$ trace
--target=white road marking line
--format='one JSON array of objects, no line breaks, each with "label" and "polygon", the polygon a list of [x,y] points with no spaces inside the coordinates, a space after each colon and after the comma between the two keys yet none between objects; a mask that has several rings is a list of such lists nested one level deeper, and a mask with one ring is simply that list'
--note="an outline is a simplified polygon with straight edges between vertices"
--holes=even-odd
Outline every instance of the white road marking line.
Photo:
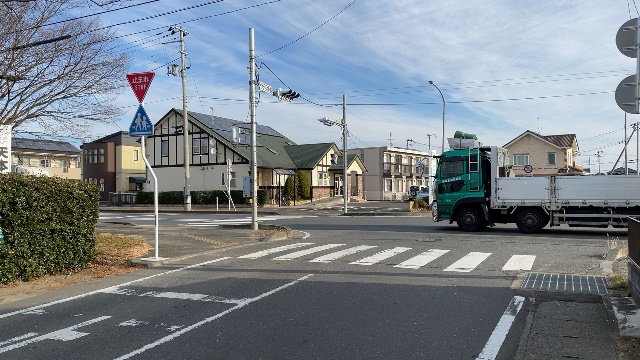
[{"label": "white road marking line", "polygon": [[123,326],[134,327],[136,326],[149,324],[149,322],[145,321],[141,321],[133,319],[122,322],[122,323],[116,325],[121,327]]},{"label": "white road marking line", "polygon": [[181,271],[206,265],[224,260],[231,259],[231,257],[224,257],[200,263],[195,264],[180,268],[168,271],[142,278],[134,280],[118,285],[113,286],[106,288],[93,291],[70,297],[54,301],[44,304],[35,306],[25,309],[19,310],[4,314],[0,314],[0,319],[23,313],[31,313],[35,311],[39,311],[43,308],[58,304],[63,303],[99,293],[110,292],[120,287],[148,280],[157,277],[162,276]]},{"label": "white road marking line", "polygon": [[507,262],[502,269],[502,271],[522,271],[531,270],[535,260],[537,256],[533,255],[513,255]]},{"label": "white road marking line", "polygon": [[76,325],[72,326],[46,334],[39,336],[8,346],[0,348],[0,353],[3,353],[12,350],[37,342],[44,340],[56,340],[67,341],[74,340],[83,336],[88,335],[88,333],[80,332],[75,331],[76,329],[107,319],[111,318],[111,316],[103,316],[90,320],[86,321]]},{"label": "white road marking line", "polygon": [[294,285],[314,275],[310,274],[293,281],[253,298],[250,298],[229,309],[208,318],[206,318],[194,324],[184,328],[147,345],[132,352],[124,355],[115,360],[124,360],[140,354],[148,350],[172,340],[182,335],[203,325],[218,319],[232,312],[275,293]]},{"label": "white road marking line", "polygon": [[311,236],[311,234],[307,232],[302,232],[304,235],[302,239],[305,240]]},{"label": "white road marking line", "polygon": [[362,245],[329,254],[310,260],[310,262],[318,262],[327,263],[333,261],[342,257],[346,256],[362,251],[370,249],[377,247],[375,246]]},{"label": "white road marking line", "polygon": [[431,249],[407,260],[393,267],[412,269],[418,269],[423,266],[445,254],[451,250]]},{"label": "white road marking line", "polygon": [[391,249],[390,249],[379,252],[373,255],[359,260],[349,264],[364,265],[372,265],[406,251],[411,250],[411,248],[405,247],[396,247]]},{"label": "white road marking line", "polygon": [[272,259],[273,260],[290,260],[305,256],[314,253],[318,252],[337,247],[347,245],[345,244],[328,244],[324,245],[315,247],[308,249],[302,250],[285,255],[280,256]]},{"label": "white road marking line", "polygon": [[261,257],[267,256],[276,253],[286,251],[292,249],[309,245],[313,245],[315,243],[297,243],[278,247],[257,252],[237,257],[239,258],[254,259]]},{"label": "white road marking line", "polygon": [[209,302],[216,302],[234,304],[244,301],[246,299],[231,299],[218,296],[201,294],[200,294],[169,292],[142,292],[130,289],[115,288],[117,289],[110,289],[103,293],[108,293],[129,296],[151,297],[183,300],[187,300]]},{"label": "white road marking line", "polygon": [[493,253],[471,252],[465,256],[454,263],[442,271],[459,272],[469,272],[471,271],[490,256]]},{"label": "white road marking line", "polygon": [[0,347],[12,343],[31,337],[38,335],[38,333],[35,333],[31,332],[26,334],[12,338],[2,342],[0,342]]},{"label": "white road marking line", "polygon": [[514,321],[516,316],[522,307],[524,302],[525,298],[521,296],[514,296],[510,303],[503,314],[482,351],[476,359],[477,360],[494,360],[496,357]]}]

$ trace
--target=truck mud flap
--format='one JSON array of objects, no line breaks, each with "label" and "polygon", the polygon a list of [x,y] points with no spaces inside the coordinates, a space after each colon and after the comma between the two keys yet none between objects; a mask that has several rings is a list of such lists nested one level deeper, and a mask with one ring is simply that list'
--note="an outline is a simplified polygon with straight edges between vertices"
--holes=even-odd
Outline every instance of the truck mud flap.
[{"label": "truck mud flap", "polygon": [[486,203],[481,203],[481,207],[484,215],[485,220],[487,221],[489,227],[495,227],[495,225],[489,215],[488,207]]}]

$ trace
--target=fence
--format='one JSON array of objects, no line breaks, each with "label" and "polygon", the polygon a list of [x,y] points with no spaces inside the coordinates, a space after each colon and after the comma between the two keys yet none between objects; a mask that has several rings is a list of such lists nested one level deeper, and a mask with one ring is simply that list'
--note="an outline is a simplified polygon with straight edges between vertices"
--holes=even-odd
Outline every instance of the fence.
[{"label": "fence", "polygon": [[628,217],[628,248],[629,252],[628,259],[628,281],[629,289],[636,304],[640,304],[640,225],[640,221],[636,218]]}]

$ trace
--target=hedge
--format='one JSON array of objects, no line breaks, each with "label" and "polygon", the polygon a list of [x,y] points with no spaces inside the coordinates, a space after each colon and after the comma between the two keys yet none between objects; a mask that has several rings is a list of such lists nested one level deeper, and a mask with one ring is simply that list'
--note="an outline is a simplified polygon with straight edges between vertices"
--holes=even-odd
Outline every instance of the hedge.
[{"label": "hedge", "polygon": [[[191,201],[192,205],[216,205],[216,197],[219,204],[228,204],[228,199],[225,191],[219,190],[211,191],[191,191]],[[183,204],[183,192],[179,191],[168,191],[166,192],[159,192],[158,197],[158,203],[161,205],[179,205]],[[138,192],[136,195],[136,204],[154,205],[153,192]],[[244,204],[247,202],[243,195],[243,190],[231,190],[231,197],[235,205]],[[258,205],[263,205],[269,202],[269,194],[267,190],[259,189],[257,193],[258,201]]]},{"label": "hedge", "polygon": [[0,284],[21,280],[25,281],[45,275],[79,270],[88,266],[95,259],[96,253],[94,232],[98,222],[100,193],[97,185],[79,181],[56,178],[25,176],[18,174],[2,174],[0,178],[0,225],[3,235],[0,245]]}]

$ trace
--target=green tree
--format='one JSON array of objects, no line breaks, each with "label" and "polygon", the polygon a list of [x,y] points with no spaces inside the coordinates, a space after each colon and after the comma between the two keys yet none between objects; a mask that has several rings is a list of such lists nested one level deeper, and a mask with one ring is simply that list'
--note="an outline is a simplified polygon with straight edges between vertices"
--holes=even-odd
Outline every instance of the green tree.
[{"label": "green tree", "polygon": [[310,198],[310,184],[308,175],[307,171],[302,170],[298,170],[297,172],[298,184],[299,184],[298,189],[298,194],[302,199],[306,199]]},{"label": "green tree", "polygon": [[295,191],[294,188],[294,180],[292,176],[288,176],[286,180],[284,186],[283,195],[292,199],[294,198]]}]

